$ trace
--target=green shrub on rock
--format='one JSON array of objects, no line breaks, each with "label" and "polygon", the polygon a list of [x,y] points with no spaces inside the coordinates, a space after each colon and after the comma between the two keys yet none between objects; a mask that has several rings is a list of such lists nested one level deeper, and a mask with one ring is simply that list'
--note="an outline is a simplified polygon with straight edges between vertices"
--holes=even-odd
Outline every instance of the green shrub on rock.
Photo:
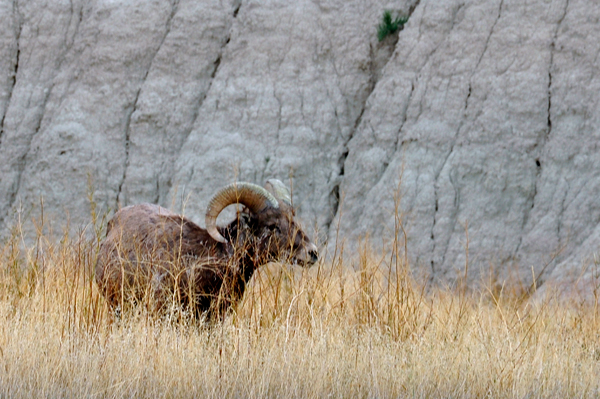
[{"label": "green shrub on rock", "polygon": [[377,34],[379,41],[383,41],[387,36],[395,33],[403,28],[404,24],[408,21],[408,17],[400,16],[399,15],[394,19],[390,10],[386,10],[383,15],[381,24],[379,24]]}]

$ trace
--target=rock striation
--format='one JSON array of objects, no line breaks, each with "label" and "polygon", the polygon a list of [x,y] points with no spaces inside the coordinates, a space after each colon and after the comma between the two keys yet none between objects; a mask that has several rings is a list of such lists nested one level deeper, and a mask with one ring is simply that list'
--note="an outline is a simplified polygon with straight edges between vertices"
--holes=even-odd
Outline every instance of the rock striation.
[{"label": "rock striation", "polygon": [[[73,229],[90,222],[90,197],[102,213],[133,203],[153,202],[184,213],[201,224],[206,203],[218,187],[235,179],[261,182],[270,177],[293,182],[294,201],[301,217],[330,249],[343,242],[350,254],[367,233],[375,246],[388,246],[402,222],[412,264],[438,281],[451,282],[463,271],[468,256],[470,282],[491,278],[540,285],[549,280],[573,290],[573,281],[588,289],[598,283],[596,255],[600,250],[600,59],[600,4],[595,0],[318,0],[314,1],[202,0],[110,0],[82,1],[0,0],[0,228],[6,235],[18,216],[38,216],[41,197],[48,223],[59,232],[68,222]],[[379,43],[375,32],[385,9],[410,16],[403,30]]]}]

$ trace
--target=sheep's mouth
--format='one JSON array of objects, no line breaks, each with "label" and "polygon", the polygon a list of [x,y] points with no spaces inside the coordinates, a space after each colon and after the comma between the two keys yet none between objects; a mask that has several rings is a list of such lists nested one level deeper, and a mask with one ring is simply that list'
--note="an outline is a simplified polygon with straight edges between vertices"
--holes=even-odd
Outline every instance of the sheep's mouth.
[{"label": "sheep's mouth", "polygon": [[313,243],[312,245],[299,251],[295,255],[292,259],[294,264],[301,265],[299,266],[309,267],[315,264],[319,259],[318,251],[316,247]]}]

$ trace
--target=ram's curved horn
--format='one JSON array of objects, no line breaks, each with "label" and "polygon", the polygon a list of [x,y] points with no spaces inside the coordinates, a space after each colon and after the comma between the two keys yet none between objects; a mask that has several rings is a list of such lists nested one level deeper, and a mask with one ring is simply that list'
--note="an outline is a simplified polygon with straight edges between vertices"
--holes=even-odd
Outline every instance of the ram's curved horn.
[{"label": "ram's curved horn", "polygon": [[277,179],[268,179],[264,187],[271,193],[279,200],[283,201],[286,205],[292,206],[291,195],[289,190],[284,183]]},{"label": "ram's curved horn", "polygon": [[233,183],[220,189],[211,199],[207,207],[205,218],[206,228],[211,237],[217,241],[224,243],[228,241],[218,232],[216,225],[217,218],[223,209],[232,204],[239,203],[245,205],[251,212],[256,213],[261,211],[268,207],[278,208],[278,202],[276,198],[264,188],[252,183],[242,182],[237,183]]}]

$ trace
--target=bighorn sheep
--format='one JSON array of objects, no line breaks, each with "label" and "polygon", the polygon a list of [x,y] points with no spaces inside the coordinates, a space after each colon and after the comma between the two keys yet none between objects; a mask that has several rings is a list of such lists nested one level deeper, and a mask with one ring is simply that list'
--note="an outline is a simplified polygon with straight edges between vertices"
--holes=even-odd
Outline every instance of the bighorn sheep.
[{"label": "bighorn sheep", "polygon": [[[157,205],[145,204],[129,206],[118,211],[108,223],[106,237],[101,245],[96,266],[95,280],[111,308],[116,309],[125,304],[144,302],[155,310],[174,304],[198,314],[208,311],[209,318],[216,312],[221,314],[242,297],[246,284],[259,266],[272,261],[287,260],[307,266],[314,264],[318,259],[317,247],[302,230],[295,219],[289,191],[280,180],[270,179],[264,187],[244,182],[230,184],[218,191],[209,202],[205,216],[206,231],[183,216],[175,214]],[[237,202],[246,206],[227,227],[216,227],[217,217],[224,208]]]}]

